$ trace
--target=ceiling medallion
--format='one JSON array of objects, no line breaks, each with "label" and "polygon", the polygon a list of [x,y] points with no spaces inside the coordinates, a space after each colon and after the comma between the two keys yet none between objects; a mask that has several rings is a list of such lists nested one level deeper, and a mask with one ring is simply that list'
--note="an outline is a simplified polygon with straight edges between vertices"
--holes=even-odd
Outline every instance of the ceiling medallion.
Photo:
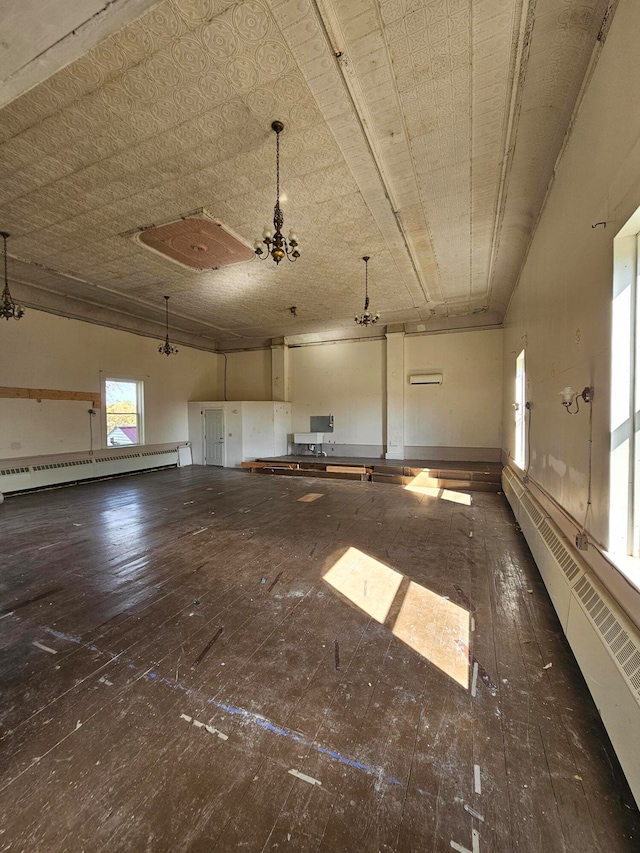
[{"label": "ceiling medallion", "polygon": [[362,326],[374,325],[378,321],[380,317],[379,313],[374,314],[369,311],[368,282],[368,266],[369,256],[364,256],[363,259],[365,263],[365,295],[364,310],[362,314],[354,317],[356,323]]},{"label": "ceiling medallion", "polygon": [[165,343],[159,347],[158,352],[167,356],[178,353],[180,351],[171,345],[169,339],[169,321],[168,308],[169,296],[164,295],[166,311],[166,334]]},{"label": "ceiling medallion", "polygon": [[10,235],[5,232],[0,232],[4,242],[4,286],[0,308],[0,317],[4,318],[8,320],[12,318],[18,320],[23,316],[25,312],[23,308],[15,304],[11,296],[8,283],[7,260],[7,240]]},{"label": "ceiling medallion", "polygon": [[[280,233],[284,222],[284,218],[280,206],[280,159],[279,136],[284,128],[283,122],[275,120],[271,126],[276,134],[276,175],[277,197],[274,209],[273,226],[273,231],[267,226],[264,231],[262,241],[257,240],[255,244],[255,254],[263,260],[271,256],[277,265],[286,257],[293,262],[301,255],[298,249],[297,235],[291,230],[287,239]],[[262,247],[263,243],[266,247],[266,251]]]}]

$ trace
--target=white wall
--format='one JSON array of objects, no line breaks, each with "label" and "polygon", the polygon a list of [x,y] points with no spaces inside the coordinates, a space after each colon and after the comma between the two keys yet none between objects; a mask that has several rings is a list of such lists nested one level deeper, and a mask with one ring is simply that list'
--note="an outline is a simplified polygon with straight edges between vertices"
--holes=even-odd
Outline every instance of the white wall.
[{"label": "white wall", "polygon": [[242,462],[262,457],[272,457],[286,454],[287,435],[291,430],[291,407],[289,403],[262,401],[229,401],[199,401],[190,403],[188,407],[189,429],[189,439],[192,445],[193,463],[201,465],[205,464],[204,451],[204,412],[208,409],[220,409],[224,412],[225,432],[225,452],[224,463],[225,467],[240,467]]},{"label": "white wall", "polygon": [[[636,83],[640,74],[640,4],[635,0],[621,0],[558,169],[556,178],[530,248],[529,255],[506,317],[504,352],[504,445],[506,454],[513,454],[513,411],[511,407],[516,355],[524,346],[526,353],[527,395],[532,404],[530,437],[531,447],[530,475],[534,486],[540,486],[578,526],[586,518],[589,453],[589,406],[576,416],[568,416],[557,393],[567,384],[580,391],[586,384],[595,386],[593,409],[593,506],[586,525],[591,538],[606,547],[608,536],[609,491],[610,353],[613,253],[613,238],[640,204],[640,89]],[[585,558],[597,562],[597,549],[589,549]],[[607,220],[606,228],[591,225]],[[619,589],[619,597],[625,598],[624,588]]]},{"label": "white wall", "polygon": [[[497,451],[501,446],[503,347],[503,331],[499,329],[433,335],[411,336],[405,338],[405,451],[407,457],[429,454],[429,448],[491,448]],[[443,373],[443,383],[439,386],[409,386],[409,375],[424,373]]]},{"label": "white wall", "polygon": [[[179,354],[168,358],[158,353],[159,341],[79,321],[66,319],[29,309],[21,320],[4,322],[0,330],[0,386],[95,392],[100,396],[100,371],[116,376],[120,374],[144,380],[145,440],[148,445],[188,440],[187,401],[195,398],[217,396],[216,355],[182,347]],[[36,455],[89,451],[89,402],[9,399],[0,399],[0,458],[14,458]],[[94,449],[101,447],[101,411],[93,420]]]},{"label": "white wall", "polygon": [[274,456],[281,456],[286,455],[291,452],[290,436],[292,432],[292,407],[291,403],[283,403],[277,402],[274,406]]},{"label": "white wall", "polygon": [[243,402],[242,407],[243,431],[243,460],[253,460],[257,458],[286,454],[286,449],[281,451],[283,442],[291,428],[291,403],[275,402]]},{"label": "white wall", "polygon": [[[293,432],[308,432],[310,415],[334,415],[334,430],[329,443],[339,445],[334,451],[339,455],[347,448],[359,448],[359,454],[380,456],[385,440],[384,427],[385,387],[385,341],[371,341],[338,343],[327,345],[299,347],[290,349],[290,379]],[[332,448],[324,447],[330,454]]]},{"label": "white wall", "polygon": [[[584,522],[591,544],[580,554],[637,626],[640,622],[640,576],[637,560],[624,560],[607,554],[609,534],[610,375],[613,266],[613,240],[640,204],[640,50],[640,4],[635,0],[621,0],[562,157],[505,322],[503,416],[505,457],[514,453],[514,416],[512,407],[516,356],[523,347],[526,353],[527,399],[531,402],[529,488],[571,543]],[[635,699],[605,669],[610,656],[602,650],[580,607],[572,603],[567,632],[611,736],[624,768],[630,759],[619,730],[626,710]],[[593,405],[583,404],[579,415],[567,415],[558,392],[567,384],[579,391],[591,384],[595,390]],[[592,510],[587,512],[589,469],[589,415],[593,416],[592,468]],[[603,683],[607,685],[608,701],[599,701]],[[535,550],[535,534],[528,532]],[[593,225],[607,220],[607,227]],[[632,767],[629,780],[637,776]]]}]

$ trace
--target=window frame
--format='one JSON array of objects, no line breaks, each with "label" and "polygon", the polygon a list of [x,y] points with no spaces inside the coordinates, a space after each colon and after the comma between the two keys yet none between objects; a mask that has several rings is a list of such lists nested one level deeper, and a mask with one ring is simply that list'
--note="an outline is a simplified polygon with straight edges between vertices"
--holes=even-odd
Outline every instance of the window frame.
[{"label": "window frame", "polygon": [[[144,381],[138,376],[122,374],[101,373],[101,393],[103,414],[101,419],[102,433],[102,446],[106,449],[125,449],[129,447],[139,447],[145,444],[144,390]],[[108,382],[118,382],[136,385],[136,425],[138,441],[134,443],[114,445],[108,443],[107,408],[107,386]]]},{"label": "window frame", "polygon": [[524,472],[527,467],[527,460],[526,456],[527,438],[526,399],[526,357],[524,347],[517,356],[515,363],[515,383],[514,422],[514,451],[513,458],[516,465]]},{"label": "window frame", "polygon": [[640,556],[640,283],[640,207],[614,238],[614,268],[612,298],[611,335],[610,462],[609,536],[608,551],[616,563],[636,564],[636,575]]}]

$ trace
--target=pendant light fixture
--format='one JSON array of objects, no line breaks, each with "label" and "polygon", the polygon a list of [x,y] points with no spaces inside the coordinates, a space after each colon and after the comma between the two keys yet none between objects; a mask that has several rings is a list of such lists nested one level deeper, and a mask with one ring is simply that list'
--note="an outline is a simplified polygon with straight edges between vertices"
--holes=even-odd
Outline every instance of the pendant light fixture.
[{"label": "pendant light fixture", "polygon": [[169,319],[168,308],[169,296],[164,295],[166,311],[166,334],[165,343],[159,347],[158,352],[167,356],[178,353],[178,349],[171,345],[169,339]]},{"label": "pendant light fixture", "polygon": [[8,283],[7,260],[7,240],[10,235],[5,232],[0,232],[4,242],[4,286],[0,308],[0,317],[8,320],[12,318],[18,320],[23,316],[25,312],[23,308],[15,304],[11,296]]},{"label": "pendant light fixture", "polygon": [[379,319],[380,317],[379,313],[374,313],[369,311],[368,280],[368,266],[369,256],[364,256],[363,259],[365,263],[365,296],[364,309],[363,313],[354,317],[355,322],[360,325],[366,327],[370,325],[374,325]]},{"label": "pendant light fixture", "polygon": [[[293,263],[300,255],[298,247],[297,235],[291,230],[287,239],[283,236],[282,231],[284,220],[280,205],[280,147],[279,138],[284,126],[281,121],[275,120],[271,126],[276,134],[276,183],[277,195],[273,219],[273,230],[267,226],[264,231],[262,241],[257,240],[255,244],[255,254],[262,260],[266,260],[270,255],[277,265],[286,257]],[[266,251],[262,247],[264,243]]]}]

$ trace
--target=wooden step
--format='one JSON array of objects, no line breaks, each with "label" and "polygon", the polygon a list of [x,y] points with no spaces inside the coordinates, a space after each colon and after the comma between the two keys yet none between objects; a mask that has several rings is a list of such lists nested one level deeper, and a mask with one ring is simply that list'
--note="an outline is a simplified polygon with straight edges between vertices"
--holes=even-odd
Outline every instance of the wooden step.
[{"label": "wooden step", "polygon": [[318,478],[339,479],[356,480],[360,481],[369,479],[370,475],[361,470],[328,471],[316,469],[311,469],[290,468],[264,465],[259,467],[255,467],[243,466],[252,473],[271,474],[286,476],[300,476]]},{"label": "wooden step", "polygon": [[266,462],[258,460],[253,461],[245,461],[241,463],[241,467],[253,471],[257,471],[266,468],[272,469],[276,468],[297,469],[299,466],[297,462]]},{"label": "wooden step", "polygon": [[[406,476],[431,478],[439,480],[464,481],[499,483],[501,482],[501,474],[498,472],[493,472],[467,471],[460,469],[423,468],[411,467],[405,467],[402,473]],[[385,473],[387,469],[379,468],[379,473]]]},{"label": "wooden step", "polygon": [[312,460],[301,462],[269,461],[242,462],[242,467],[254,473],[341,479],[407,486],[415,486],[416,490],[422,487],[427,490],[476,491],[497,492],[501,490],[500,476],[496,473],[451,469],[419,468],[408,466],[370,465],[358,464],[350,465],[345,463],[335,464],[325,460]]}]

